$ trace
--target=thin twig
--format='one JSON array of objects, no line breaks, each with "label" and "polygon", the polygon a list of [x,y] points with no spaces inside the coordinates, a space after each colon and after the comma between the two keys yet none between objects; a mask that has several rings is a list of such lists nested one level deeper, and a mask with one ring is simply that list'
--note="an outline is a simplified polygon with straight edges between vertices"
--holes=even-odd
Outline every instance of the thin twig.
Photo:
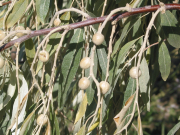
[{"label": "thin twig", "polygon": [[19,62],[18,61],[20,48],[20,44],[17,44],[16,60],[16,77],[17,81],[18,95],[18,104],[17,111],[16,115],[17,113],[16,118],[16,126],[15,135],[17,135],[18,125],[18,114],[19,116],[18,112],[20,109],[20,102],[21,98],[20,94],[20,90],[19,77],[19,72],[18,74],[19,70]]},{"label": "thin twig", "polygon": [[11,3],[13,1],[7,1],[9,2],[0,3],[1,4],[0,7],[4,6]]},{"label": "thin twig", "polygon": [[143,50],[145,51],[149,48],[151,47],[159,44],[159,42],[157,42],[155,43],[150,45]]}]

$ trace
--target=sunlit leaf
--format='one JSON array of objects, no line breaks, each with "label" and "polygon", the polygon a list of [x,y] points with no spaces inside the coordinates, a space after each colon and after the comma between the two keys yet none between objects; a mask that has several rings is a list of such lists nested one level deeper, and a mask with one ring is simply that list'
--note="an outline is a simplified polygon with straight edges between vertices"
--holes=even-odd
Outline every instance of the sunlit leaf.
[{"label": "sunlit leaf", "polygon": [[90,132],[96,128],[99,124],[99,122],[94,123],[89,129],[88,132]]},{"label": "sunlit leaf", "polygon": [[25,120],[24,120],[20,130],[20,134],[19,132],[20,135],[24,135],[25,130],[26,132],[27,127],[31,120],[34,115],[35,111],[35,110],[29,114]]},{"label": "sunlit leaf", "polygon": [[167,135],[173,135],[179,130],[180,126],[180,122],[178,123],[169,131]]},{"label": "sunlit leaf", "polygon": [[121,110],[114,118],[114,120],[116,124],[117,128],[119,128],[119,126],[122,122],[122,121],[125,117],[125,115],[128,115],[126,113],[129,109],[132,103],[134,98],[134,94],[132,95],[131,95],[125,103],[123,108]]},{"label": "sunlit leaf", "polygon": [[77,135],[85,135],[85,131],[86,125],[83,125],[78,132]]},{"label": "sunlit leaf", "polygon": [[[27,101],[28,86],[27,83],[23,76],[20,74],[19,73],[19,78],[22,82],[22,85],[20,87],[20,99],[22,107],[21,105],[19,109],[18,106],[18,98],[17,96],[13,105],[13,110],[11,120],[12,123],[12,121],[16,116],[17,111],[20,111],[20,113],[18,117],[18,124],[22,123],[24,120],[25,115],[26,111],[25,112]],[[15,131],[16,125],[16,123],[11,130],[13,132]],[[20,131],[20,126],[18,129],[18,134]]]},{"label": "sunlit leaf", "polygon": [[8,86],[7,95],[5,99],[0,105],[0,110],[1,110],[7,105],[14,95],[15,94],[16,86],[16,78],[15,80],[16,76],[16,71],[12,71],[14,72],[11,72],[10,81]]},{"label": "sunlit leaf", "polygon": [[46,128],[45,135],[51,135],[51,128],[50,121],[48,119],[48,124]]},{"label": "sunlit leaf", "polygon": [[70,19],[70,12],[66,12],[63,14],[61,14],[63,15],[59,18],[64,21],[69,21]]},{"label": "sunlit leaf", "polygon": [[163,42],[162,42],[159,49],[159,55],[158,60],[160,69],[161,75],[164,81],[166,81],[170,73],[171,64],[171,60],[168,49],[166,46],[167,45]]},{"label": "sunlit leaf", "polygon": [[36,0],[36,8],[37,16],[40,20],[42,23],[43,25],[45,22],[45,18],[47,15],[49,9],[50,1],[51,0]]},{"label": "sunlit leaf", "polygon": [[14,24],[18,22],[23,15],[28,5],[28,0],[20,0],[16,2],[12,11],[12,14],[11,12],[7,19],[6,24],[7,28],[9,28],[13,26]]},{"label": "sunlit leaf", "polygon": [[87,95],[85,94],[82,102],[80,103],[78,111],[76,115],[75,122],[73,123],[75,123],[81,119],[84,115],[86,110],[87,104]]}]

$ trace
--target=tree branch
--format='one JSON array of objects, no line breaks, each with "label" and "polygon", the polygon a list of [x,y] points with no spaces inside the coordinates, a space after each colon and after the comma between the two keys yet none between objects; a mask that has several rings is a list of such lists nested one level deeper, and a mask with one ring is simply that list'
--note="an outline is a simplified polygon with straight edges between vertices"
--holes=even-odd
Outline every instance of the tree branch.
[{"label": "tree branch", "polygon": [[[153,12],[157,10],[157,9],[161,7],[159,5],[156,5],[152,6],[147,6],[139,8],[132,8],[130,12],[121,13],[113,15],[109,20],[110,21],[114,20],[117,21],[123,18],[125,18],[134,15],[142,13],[151,12]],[[54,29],[58,27],[52,27],[54,28],[43,29],[41,30],[31,31],[30,34],[24,36],[15,40],[8,42],[10,43],[4,44],[4,45],[0,47],[0,52],[14,45],[14,43],[21,43],[31,38],[36,36],[43,35],[47,34]],[[83,27],[99,23],[101,23],[105,20],[107,16],[102,16],[104,17],[99,17],[87,19],[87,20],[75,23],[69,24],[66,26],[70,29],[69,30]],[[180,4],[165,4],[166,11],[167,10],[179,10],[180,8]],[[59,32],[64,30],[64,26],[63,28],[56,31],[54,32]]]},{"label": "tree branch", "polygon": [[2,5],[0,5],[0,7],[4,6],[11,3],[11,1],[6,2],[2,3]]}]

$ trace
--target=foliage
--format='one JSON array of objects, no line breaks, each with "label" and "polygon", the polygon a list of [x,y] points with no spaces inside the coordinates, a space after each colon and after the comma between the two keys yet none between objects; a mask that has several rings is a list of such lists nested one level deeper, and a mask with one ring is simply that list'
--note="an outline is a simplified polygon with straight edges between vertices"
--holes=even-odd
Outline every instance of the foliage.
[{"label": "foliage", "polygon": [[[0,133],[8,135],[13,134],[27,135],[32,134],[60,135],[74,134],[81,135],[88,134],[92,135],[97,134],[129,134],[133,135],[152,134],[165,134],[172,135],[179,132],[178,130],[180,126],[176,112],[180,111],[178,108],[179,83],[179,57],[178,53],[180,47],[179,10],[168,11],[165,4],[173,2],[169,0],[162,0],[160,4],[158,0],[147,1],[135,0],[85,0],[17,0],[9,1],[5,0],[0,8],[0,28],[6,35],[0,43],[1,57],[6,62],[0,73]],[[127,12],[131,13],[136,12],[131,8],[138,8],[143,6],[148,12],[139,13],[133,16],[122,17],[120,20],[116,20],[118,16],[124,15]],[[89,88],[81,90],[78,86],[78,82],[83,77],[87,77],[90,82]],[[79,62],[85,57],[89,57],[91,61],[89,69],[80,69]],[[104,40],[101,44],[94,45],[92,38],[97,33],[104,34]],[[141,75],[137,78],[131,78],[128,73],[132,67],[137,67],[137,73],[140,69]],[[37,118],[41,113],[46,115],[48,119],[46,125],[37,124]],[[102,87],[98,86],[101,81],[109,82],[110,87],[107,93],[102,93]],[[47,53],[41,56],[50,58],[47,62],[41,61],[39,53],[42,49]],[[54,27],[53,23],[56,18],[60,19],[61,23],[58,27]],[[146,5],[160,5],[155,12],[151,12],[152,7]],[[26,30],[15,30],[15,26],[23,26]],[[25,35],[21,37],[16,37],[19,33]],[[154,126],[161,127],[161,132],[160,130]],[[165,101],[172,101],[171,104]],[[108,22],[109,18],[113,22]],[[82,25],[83,22],[88,25]],[[113,14],[117,14],[112,18]],[[167,122],[170,121],[171,125]]]}]

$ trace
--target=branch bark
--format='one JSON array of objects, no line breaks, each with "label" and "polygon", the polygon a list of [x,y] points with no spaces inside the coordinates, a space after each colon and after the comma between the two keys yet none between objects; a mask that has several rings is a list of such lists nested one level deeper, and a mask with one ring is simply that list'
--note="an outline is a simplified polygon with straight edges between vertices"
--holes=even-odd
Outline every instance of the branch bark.
[{"label": "branch bark", "polygon": [[[142,13],[151,12],[153,12],[157,10],[157,9],[161,7],[159,5],[156,5],[152,6],[147,6],[139,8],[132,8],[131,12],[128,12],[116,14],[112,16],[109,20],[110,21],[116,20],[117,21],[124,18],[134,15]],[[0,47],[0,52],[12,46],[16,43],[21,43],[33,37],[41,35],[45,35],[49,33],[51,31],[57,27],[52,27],[54,28],[43,29],[41,30],[31,31],[30,34],[24,36],[15,40],[13,40],[7,43]],[[68,24],[66,28],[70,29],[69,30],[83,27],[99,23],[101,23],[105,20],[107,16],[102,16],[104,17],[99,17],[87,19],[87,20],[75,23],[69,24]],[[167,10],[180,10],[180,4],[165,4],[166,11]],[[64,26],[63,28],[56,31],[54,32],[59,32],[64,30]]]},{"label": "branch bark", "polygon": [[11,1],[9,1],[2,3],[2,5],[0,7],[7,5],[11,3]]}]

